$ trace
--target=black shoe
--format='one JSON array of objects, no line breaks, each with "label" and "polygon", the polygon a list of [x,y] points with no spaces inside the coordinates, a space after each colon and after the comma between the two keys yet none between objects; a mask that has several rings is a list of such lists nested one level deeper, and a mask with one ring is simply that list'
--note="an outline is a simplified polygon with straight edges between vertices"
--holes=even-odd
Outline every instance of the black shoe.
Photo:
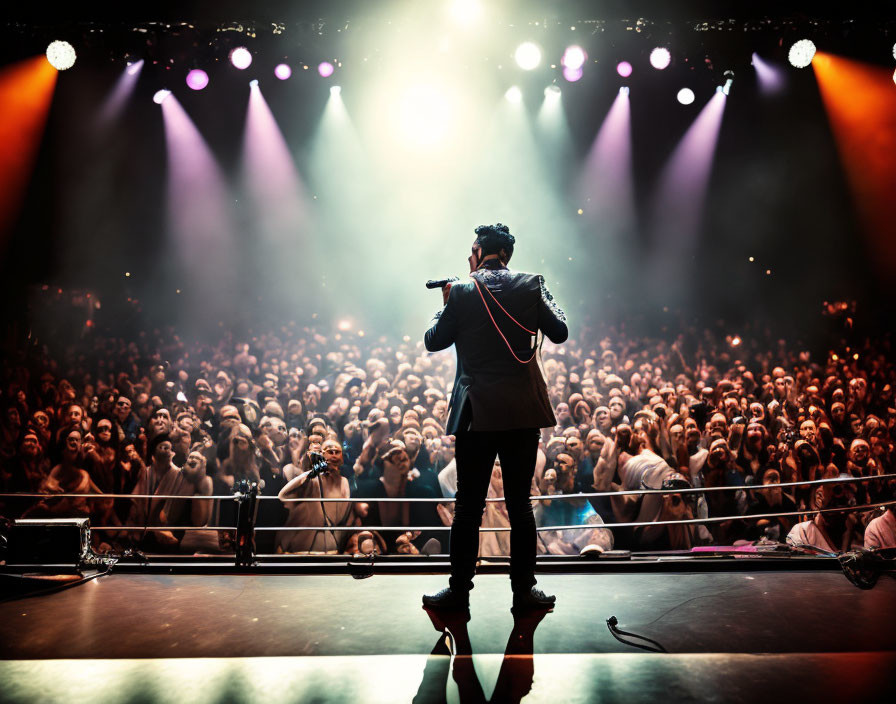
[{"label": "black shoe", "polygon": [[513,600],[513,610],[525,611],[534,610],[548,610],[553,609],[556,601],[556,597],[552,595],[547,595],[537,588],[533,587],[527,592],[514,593]]},{"label": "black shoe", "polygon": [[469,611],[469,592],[454,591],[449,587],[431,595],[423,595],[422,600],[424,607],[449,611]]}]

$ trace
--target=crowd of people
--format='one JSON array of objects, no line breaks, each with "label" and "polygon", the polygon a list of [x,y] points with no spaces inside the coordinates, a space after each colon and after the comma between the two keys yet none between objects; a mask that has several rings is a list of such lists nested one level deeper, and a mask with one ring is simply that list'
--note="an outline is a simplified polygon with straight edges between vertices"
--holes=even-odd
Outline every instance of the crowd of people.
[{"label": "crowd of people", "polygon": [[[456,488],[453,437],[443,434],[454,371],[454,352],[426,353],[420,340],[371,338],[288,325],[241,341],[226,333],[216,344],[184,342],[173,330],[154,330],[131,341],[95,333],[63,351],[35,345],[4,358],[0,447],[0,513],[4,518],[89,517],[96,551],[119,552],[130,547],[152,552],[196,554],[233,553],[235,527],[237,503],[228,496],[255,483],[260,497],[256,519],[256,535],[257,553],[445,553]],[[831,349],[822,360],[757,332],[736,338],[684,325],[677,335],[651,339],[619,328],[585,329],[561,347],[545,343],[540,360],[558,425],[543,430],[533,487],[540,553],[574,555],[616,550],[675,550],[767,539],[835,553],[855,546],[896,547],[896,508],[853,508],[894,500],[895,481],[880,477],[895,472],[896,372],[888,339]],[[481,533],[481,555],[508,555],[508,532],[486,530]],[[483,528],[509,527],[504,504],[490,500],[483,515]],[[503,497],[500,457],[492,470],[489,498]],[[807,485],[813,480],[851,477],[868,481]],[[684,491],[729,486],[729,491]]]}]

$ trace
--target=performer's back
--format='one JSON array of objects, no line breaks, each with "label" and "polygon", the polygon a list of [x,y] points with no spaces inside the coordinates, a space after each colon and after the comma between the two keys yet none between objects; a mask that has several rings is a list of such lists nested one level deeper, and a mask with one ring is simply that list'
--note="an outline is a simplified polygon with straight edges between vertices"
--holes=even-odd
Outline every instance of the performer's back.
[{"label": "performer's back", "polygon": [[444,310],[436,318],[423,339],[428,350],[435,351],[456,344],[458,365],[447,429],[448,435],[467,429],[481,431],[550,426],[555,422],[544,379],[537,359],[533,359],[535,342],[530,332],[541,331],[555,343],[563,342],[568,335],[565,317],[548,292],[541,275],[511,271],[497,262],[489,261],[467,281],[453,284]]}]

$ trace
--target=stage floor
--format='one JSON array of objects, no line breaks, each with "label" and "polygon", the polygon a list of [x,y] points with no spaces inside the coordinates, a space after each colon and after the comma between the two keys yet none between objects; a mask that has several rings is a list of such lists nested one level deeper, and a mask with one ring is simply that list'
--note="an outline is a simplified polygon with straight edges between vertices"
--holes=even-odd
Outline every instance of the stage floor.
[{"label": "stage floor", "polygon": [[[52,594],[0,602],[0,700],[4,702],[281,702],[517,701],[634,701],[792,701],[792,695],[827,702],[896,696],[896,580],[884,575],[873,590],[859,590],[838,572],[744,572],[720,573],[540,574],[538,586],[558,596],[557,608],[542,619],[514,624],[507,576],[480,575],[472,595],[468,651],[464,632],[447,642],[420,606],[420,594],[445,586],[445,575],[377,575],[364,581],[341,575],[193,575],[113,574]],[[614,614],[620,628],[657,641],[668,653],[648,653],[615,640],[605,623]]]}]

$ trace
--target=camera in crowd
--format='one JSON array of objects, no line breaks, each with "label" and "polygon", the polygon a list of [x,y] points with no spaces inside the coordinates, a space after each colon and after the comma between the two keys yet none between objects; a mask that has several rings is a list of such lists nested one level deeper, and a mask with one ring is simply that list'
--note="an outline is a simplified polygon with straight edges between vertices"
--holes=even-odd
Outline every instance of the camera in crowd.
[{"label": "camera in crowd", "polygon": [[319,476],[323,473],[329,472],[328,464],[324,456],[319,452],[309,451],[308,456],[311,463],[311,467],[309,471],[309,477],[314,478]]}]

